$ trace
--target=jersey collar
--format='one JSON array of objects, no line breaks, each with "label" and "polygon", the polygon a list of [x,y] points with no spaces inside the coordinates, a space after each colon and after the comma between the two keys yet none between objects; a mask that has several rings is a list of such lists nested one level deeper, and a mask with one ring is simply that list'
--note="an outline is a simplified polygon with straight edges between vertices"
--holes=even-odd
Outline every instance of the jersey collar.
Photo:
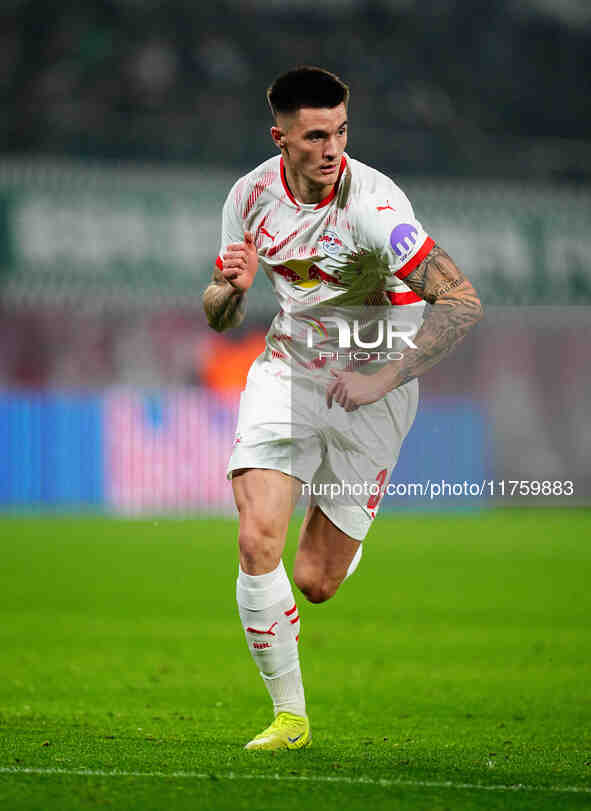
[{"label": "jersey collar", "polygon": [[[345,156],[343,155],[341,159],[341,162],[337,179],[333,187],[330,192],[325,198],[315,205],[313,210],[317,210],[322,208],[329,204],[335,197],[340,181],[342,175],[346,167],[347,163]],[[280,174],[283,187],[290,201],[299,208],[305,207],[308,208],[311,204],[302,204],[294,197],[287,183],[283,156],[280,157]]]}]

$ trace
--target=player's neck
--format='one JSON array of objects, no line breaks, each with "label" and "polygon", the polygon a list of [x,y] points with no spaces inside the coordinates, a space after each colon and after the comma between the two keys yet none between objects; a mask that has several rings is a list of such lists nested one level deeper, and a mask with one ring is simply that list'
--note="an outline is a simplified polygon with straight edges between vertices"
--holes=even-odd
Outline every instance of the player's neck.
[{"label": "player's neck", "polygon": [[321,186],[311,182],[302,175],[292,170],[286,161],[284,162],[285,172],[285,179],[291,193],[298,202],[305,204],[319,203],[327,197],[333,189],[334,183]]}]

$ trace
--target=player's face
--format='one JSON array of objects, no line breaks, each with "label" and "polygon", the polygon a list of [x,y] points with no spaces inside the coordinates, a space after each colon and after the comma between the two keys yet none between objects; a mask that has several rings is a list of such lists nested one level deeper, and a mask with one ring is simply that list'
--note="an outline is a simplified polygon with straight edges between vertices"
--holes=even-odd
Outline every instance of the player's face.
[{"label": "player's face", "polygon": [[333,108],[301,108],[295,113],[284,118],[278,117],[277,126],[272,129],[274,139],[282,149],[284,157],[292,173],[301,177],[311,186],[325,187],[334,185],[338,176],[341,160],[347,141],[347,114],[344,102]]}]

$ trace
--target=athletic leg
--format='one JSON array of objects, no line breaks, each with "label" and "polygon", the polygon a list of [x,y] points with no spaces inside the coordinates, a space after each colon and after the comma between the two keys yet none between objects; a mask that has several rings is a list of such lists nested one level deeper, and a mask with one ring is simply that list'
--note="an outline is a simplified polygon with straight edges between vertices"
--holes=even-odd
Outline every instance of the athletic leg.
[{"label": "athletic leg", "polygon": [[267,730],[247,744],[247,748],[297,748],[309,742],[309,726],[306,716],[305,700],[298,655],[299,619],[291,586],[281,559],[289,520],[299,496],[300,481],[277,470],[249,468],[234,471],[232,482],[240,522],[239,537],[240,566],[237,587],[238,608],[249,648],[273,702],[278,728]]},{"label": "athletic leg", "polygon": [[294,568],[294,582],[311,603],[321,603],[333,596],[342,582],[355,570],[361,556],[362,544],[348,535],[334,524],[316,504],[310,504],[301,528]]},{"label": "athletic leg", "polygon": [[[330,487],[328,492],[313,496],[301,529],[294,570],[294,581],[308,600],[316,604],[332,597],[342,582],[354,572],[360,560],[363,547],[361,542],[366,536],[377,513],[382,496],[398,457],[401,445],[415,417],[418,399],[418,386],[415,380],[391,393],[383,400],[352,413],[337,411],[331,415],[326,427],[326,452],[312,482]],[[333,486],[338,494],[332,498]],[[354,491],[361,486],[360,496]]]},{"label": "athletic leg", "polygon": [[239,544],[240,566],[245,573],[255,576],[267,573],[276,568],[282,557],[289,521],[300,494],[301,484],[299,480],[280,471],[252,468],[233,470],[232,485],[235,501],[239,514]]}]

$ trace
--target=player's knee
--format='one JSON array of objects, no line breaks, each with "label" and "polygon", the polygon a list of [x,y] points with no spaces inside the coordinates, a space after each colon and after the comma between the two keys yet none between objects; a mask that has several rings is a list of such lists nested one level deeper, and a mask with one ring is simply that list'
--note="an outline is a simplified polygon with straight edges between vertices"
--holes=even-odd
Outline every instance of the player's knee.
[{"label": "player's knee", "polygon": [[238,539],[240,556],[240,563],[243,570],[249,572],[255,569],[266,571],[271,571],[278,565],[281,554],[281,539],[276,538],[273,533],[272,528],[263,521],[248,521],[241,522]]},{"label": "player's knee", "polygon": [[328,583],[327,581],[311,581],[298,586],[308,601],[315,604],[323,603],[330,599],[335,593],[338,587]]},{"label": "player's knee", "polygon": [[337,591],[339,583],[331,580],[309,570],[295,568],[294,573],[294,581],[299,589],[309,602],[318,604],[326,601],[332,597]]}]

